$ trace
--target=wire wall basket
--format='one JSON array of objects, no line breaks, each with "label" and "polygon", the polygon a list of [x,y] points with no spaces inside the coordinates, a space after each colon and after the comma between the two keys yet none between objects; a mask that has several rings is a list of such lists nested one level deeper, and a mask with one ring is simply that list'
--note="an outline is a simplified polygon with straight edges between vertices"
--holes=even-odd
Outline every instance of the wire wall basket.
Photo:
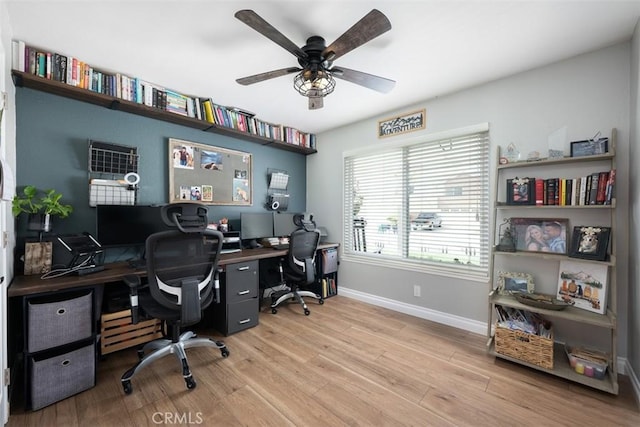
[{"label": "wire wall basket", "polygon": [[138,173],[139,156],[137,152],[137,148],[109,143],[94,141],[89,141],[89,172],[113,174],[118,175],[124,175],[128,173]]},{"label": "wire wall basket", "polygon": [[89,140],[89,157],[88,161],[90,177],[89,192],[89,205],[93,207],[100,205],[134,205],[136,201],[137,185],[132,183],[127,177],[133,174],[137,177],[139,158],[136,147],[127,146]]}]

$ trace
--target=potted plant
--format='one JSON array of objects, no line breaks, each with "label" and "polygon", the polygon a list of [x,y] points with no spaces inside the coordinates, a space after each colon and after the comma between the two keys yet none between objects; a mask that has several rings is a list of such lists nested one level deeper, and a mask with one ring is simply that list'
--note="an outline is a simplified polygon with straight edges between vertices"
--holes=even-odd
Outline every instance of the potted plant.
[{"label": "potted plant", "polygon": [[16,194],[12,202],[12,214],[17,217],[22,213],[29,214],[28,225],[28,229],[44,232],[48,232],[52,230],[51,216],[57,216],[61,218],[66,218],[73,210],[72,205],[66,205],[61,203],[62,194],[50,189],[43,192],[38,190],[35,186],[29,185],[23,189],[22,194]]}]

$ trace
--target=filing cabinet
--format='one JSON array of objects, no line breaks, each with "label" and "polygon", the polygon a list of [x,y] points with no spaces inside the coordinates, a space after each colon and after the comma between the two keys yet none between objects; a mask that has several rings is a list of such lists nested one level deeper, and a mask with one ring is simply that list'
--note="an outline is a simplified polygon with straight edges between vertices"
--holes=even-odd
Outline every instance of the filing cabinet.
[{"label": "filing cabinet", "polygon": [[259,262],[257,260],[224,265],[221,277],[221,303],[210,306],[213,313],[213,326],[220,332],[227,336],[240,331],[253,327],[258,324],[259,306]]}]

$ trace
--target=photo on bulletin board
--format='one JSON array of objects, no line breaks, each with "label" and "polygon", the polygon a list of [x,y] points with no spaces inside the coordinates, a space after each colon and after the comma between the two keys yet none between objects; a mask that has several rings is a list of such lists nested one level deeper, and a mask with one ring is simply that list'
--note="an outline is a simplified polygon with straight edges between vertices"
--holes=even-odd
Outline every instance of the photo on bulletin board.
[{"label": "photo on bulletin board", "polygon": [[193,201],[213,205],[231,205],[252,206],[252,187],[252,154],[178,139],[169,138],[169,202]]}]

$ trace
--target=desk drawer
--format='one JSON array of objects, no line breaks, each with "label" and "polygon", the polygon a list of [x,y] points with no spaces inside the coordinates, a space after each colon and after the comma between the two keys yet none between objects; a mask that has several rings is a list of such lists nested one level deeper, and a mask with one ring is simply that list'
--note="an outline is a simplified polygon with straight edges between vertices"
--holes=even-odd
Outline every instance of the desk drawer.
[{"label": "desk drawer", "polygon": [[248,300],[227,305],[227,326],[225,335],[229,335],[255,326],[258,324],[259,307],[259,301],[257,297]]},{"label": "desk drawer", "polygon": [[27,352],[34,352],[63,345],[90,337],[93,332],[92,326],[93,320],[92,312],[93,300],[93,291],[87,291],[82,294],[74,293],[67,293],[64,299],[59,298],[55,300],[48,298],[32,298],[27,300],[27,319],[28,323],[27,338]]},{"label": "desk drawer", "polygon": [[226,266],[226,278],[224,287],[226,294],[226,303],[231,304],[253,298],[257,298],[258,294],[258,261],[249,261],[251,262],[231,264]]}]

